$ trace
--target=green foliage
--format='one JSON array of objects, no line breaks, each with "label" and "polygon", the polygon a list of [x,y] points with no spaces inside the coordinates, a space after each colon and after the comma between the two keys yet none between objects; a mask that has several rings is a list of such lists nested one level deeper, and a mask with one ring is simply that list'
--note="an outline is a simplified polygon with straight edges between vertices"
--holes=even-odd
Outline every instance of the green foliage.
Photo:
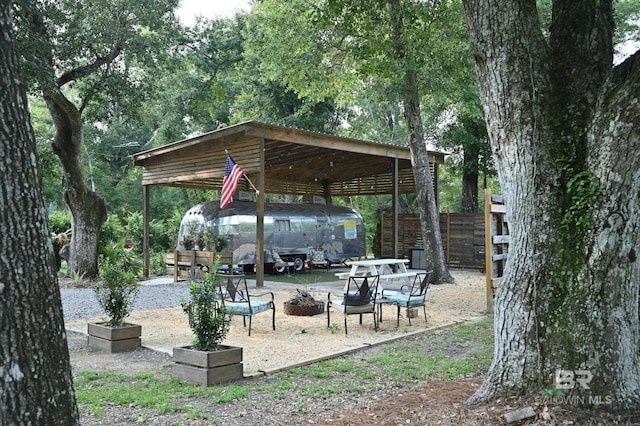
[{"label": "green foliage", "polygon": [[195,250],[196,243],[199,245],[202,240],[203,242],[204,231],[202,225],[199,223],[194,221],[187,224],[184,235],[182,237],[184,244],[185,250]]},{"label": "green foliage", "polygon": [[132,273],[136,278],[141,275],[143,266],[142,261],[138,254],[131,250],[124,249],[124,239],[117,242],[111,242],[105,246],[101,252],[101,261],[119,265],[124,272]]},{"label": "green foliage", "polygon": [[203,231],[203,236],[204,248],[209,251],[213,251],[218,252],[224,251],[227,244],[226,239],[222,236],[216,235],[214,230],[210,227],[205,227]]},{"label": "green foliage", "polygon": [[167,267],[165,258],[164,253],[156,252],[152,252],[150,255],[149,273],[155,275],[165,275],[167,272]]},{"label": "green foliage", "polygon": [[84,281],[85,273],[81,273],[77,271],[73,271],[71,279],[72,281],[72,285],[75,287],[81,287]]},{"label": "green foliage", "polygon": [[614,35],[614,42],[619,43],[628,40],[638,40],[638,36],[640,33],[640,20],[638,19],[640,16],[640,3],[633,0],[620,0],[614,3],[614,13],[616,24],[616,31]]},{"label": "green foliage", "polygon": [[440,202],[439,206],[440,212],[461,212],[461,177],[459,173],[453,173],[452,168],[448,166],[452,161],[449,159],[445,159],[445,166],[441,172],[439,177],[440,177],[439,187],[440,191]]},{"label": "green foliage", "polygon": [[228,333],[231,320],[231,315],[227,313],[222,305],[216,302],[219,289],[220,278],[217,274],[219,262],[219,255],[215,260],[212,271],[204,273],[204,278],[202,282],[191,281],[189,286],[190,294],[190,300],[181,299],[181,304],[183,311],[187,314],[189,325],[194,335],[193,348],[197,350],[208,351],[215,350],[218,345],[222,342]]},{"label": "green foliage", "polygon": [[61,188],[63,171],[61,163],[53,152],[51,144],[55,134],[55,127],[49,113],[44,100],[31,97],[29,99],[29,105],[34,133],[36,139],[38,156],[42,177],[43,192],[45,203],[49,206],[51,214],[51,207],[60,208],[65,205]]},{"label": "green foliage", "polygon": [[[400,108],[402,94],[399,88],[400,64],[393,60],[395,47],[392,42],[390,22],[385,2],[364,3],[352,0],[311,3],[299,0],[286,2],[266,0],[254,5],[247,26],[246,55],[259,58],[260,80],[275,81],[292,90],[301,98],[311,102],[333,99],[338,106],[358,105],[358,110],[349,114],[348,124],[356,123],[357,136],[386,142],[397,141],[406,144],[408,140]],[[422,99],[424,114],[434,113],[425,119],[430,123],[446,108],[456,104],[458,110],[472,110],[463,106],[469,101],[475,101],[476,111],[480,111],[464,17],[460,1],[431,3],[400,1],[404,23],[406,50],[419,70],[419,81],[421,92],[430,94]]]},{"label": "green foliage", "polygon": [[129,315],[139,291],[139,286],[136,271],[136,262],[131,261],[127,252],[121,248],[118,251],[118,246],[114,245],[114,248],[100,258],[99,275],[101,279],[94,288],[94,293],[97,301],[100,306],[110,318],[109,325],[113,327],[121,326],[123,323],[123,319]]},{"label": "green foliage", "polygon": [[[442,148],[454,155],[455,165],[460,169],[468,173],[482,174],[492,176],[496,175],[492,157],[491,149],[488,142],[487,128],[482,115],[474,116],[459,114],[457,118],[457,122],[448,127],[442,136],[438,143],[438,147]],[[476,161],[470,162],[460,162],[464,156],[470,156]]]},{"label": "green foliage", "polygon": [[[178,234],[179,226],[174,225],[171,218],[166,220],[157,219],[153,219],[149,221],[150,243],[151,249],[162,252],[169,252],[174,250],[176,245],[176,239]],[[140,234],[140,247],[142,247],[142,234]]]},{"label": "green foliage", "polygon": [[49,227],[51,232],[57,234],[63,233],[71,229],[71,216],[69,210],[65,209],[63,210],[57,210],[52,213],[49,217]]},{"label": "green foliage", "polygon": [[126,238],[124,234],[124,230],[120,218],[115,214],[109,214],[106,221],[103,225],[100,230],[99,247],[99,252],[109,249],[107,248],[112,245],[114,241],[122,241]]},{"label": "green foliage", "polygon": [[[108,217],[100,232],[100,253],[108,251],[113,241],[119,241],[123,242],[129,239],[133,241],[134,245],[132,251],[139,256],[142,252],[143,228],[143,217],[141,213],[137,212],[126,212],[121,214],[115,213],[111,213]],[[150,243],[151,251],[167,253],[174,250],[179,227],[179,222],[182,218],[183,212],[176,211],[173,216],[167,219],[153,219],[149,221]]]},{"label": "green foliage", "polygon": [[334,334],[338,331],[340,327],[337,324],[333,323],[335,324],[331,324],[327,327],[329,331],[333,334]]},{"label": "green foliage", "polygon": [[142,251],[142,244],[144,224],[142,212],[129,212],[124,218],[123,223],[123,227],[124,237],[127,239],[131,239],[134,243],[133,250],[139,253],[143,252]]}]

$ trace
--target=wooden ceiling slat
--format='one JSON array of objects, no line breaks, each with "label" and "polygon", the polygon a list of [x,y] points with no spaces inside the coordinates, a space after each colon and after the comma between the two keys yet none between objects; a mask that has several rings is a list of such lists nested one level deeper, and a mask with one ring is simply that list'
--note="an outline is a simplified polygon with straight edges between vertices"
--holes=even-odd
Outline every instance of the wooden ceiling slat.
[{"label": "wooden ceiling slat", "polygon": [[[257,181],[257,175],[260,171],[260,149],[264,140],[265,178],[265,192],[272,193],[311,195],[323,195],[327,184],[332,196],[386,194],[392,193],[393,188],[392,175],[393,159],[398,159],[399,193],[414,192],[413,174],[411,169],[410,152],[407,148],[371,142],[325,135],[253,122],[248,122],[133,155],[134,164],[143,167],[143,185],[160,185],[219,190],[224,173],[227,150],[247,175],[252,176],[252,181]],[[437,164],[444,162],[444,154],[429,152],[430,159]]]}]

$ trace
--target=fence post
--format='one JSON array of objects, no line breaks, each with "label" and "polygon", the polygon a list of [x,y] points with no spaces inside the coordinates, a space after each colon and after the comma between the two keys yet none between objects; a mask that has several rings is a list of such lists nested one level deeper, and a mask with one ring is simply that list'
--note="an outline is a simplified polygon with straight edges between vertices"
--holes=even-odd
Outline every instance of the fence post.
[{"label": "fence post", "polygon": [[493,304],[493,267],[492,254],[493,250],[492,246],[491,211],[491,188],[484,188],[485,210],[485,265],[486,287],[486,296],[487,310],[491,315],[494,311]]},{"label": "fence post", "polygon": [[450,230],[451,224],[451,213],[449,209],[448,208],[447,215],[447,220],[446,224],[447,234],[447,265],[450,265],[450,261],[451,247],[450,243],[451,239],[450,237],[451,233],[451,228]]}]

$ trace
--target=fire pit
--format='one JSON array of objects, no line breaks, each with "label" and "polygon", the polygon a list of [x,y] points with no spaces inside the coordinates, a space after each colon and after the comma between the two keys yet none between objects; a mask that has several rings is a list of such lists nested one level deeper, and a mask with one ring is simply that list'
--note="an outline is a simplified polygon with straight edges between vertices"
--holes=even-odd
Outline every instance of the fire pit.
[{"label": "fire pit", "polygon": [[284,302],[283,311],[285,315],[300,316],[313,316],[324,312],[324,302],[315,300],[312,295],[305,291],[297,290],[298,294],[290,300]]}]

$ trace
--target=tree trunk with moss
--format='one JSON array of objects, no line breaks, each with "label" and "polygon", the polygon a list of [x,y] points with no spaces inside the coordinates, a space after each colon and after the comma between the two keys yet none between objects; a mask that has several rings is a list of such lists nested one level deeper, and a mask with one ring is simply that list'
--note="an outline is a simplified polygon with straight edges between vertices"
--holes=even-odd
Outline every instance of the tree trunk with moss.
[{"label": "tree trunk with moss", "polygon": [[47,223],[47,214],[43,199],[41,178],[34,135],[31,127],[24,81],[19,74],[19,61],[15,46],[14,24],[11,15],[12,2],[2,0],[0,5],[0,91],[2,98],[0,105],[0,169],[3,173],[0,188],[0,407],[0,425],[69,425],[80,424],[76,405],[59,288],[57,282],[54,255]]},{"label": "tree trunk with moss", "polygon": [[419,208],[421,228],[428,268],[433,270],[430,280],[435,283],[451,283],[453,279],[447,267],[440,229],[438,208],[436,202],[436,198],[421,114],[417,72],[407,52],[408,46],[403,30],[403,18],[401,5],[399,0],[388,0],[387,6],[394,46],[395,59],[399,64],[399,68],[403,74],[401,83],[403,102],[403,111],[409,133],[413,173],[416,184],[416,192]]},{"label": "tree trunk with moss", "polygon": [[71,213],[72,223],[72,237],[70,245],[68,264],[70,273],[75,273],[87,277],[96,277],[98,273],[98,250],[100,229],[107,219],[107,208],[106,201],[96,193],[88,188],[85,179],[83,168],[81,151],[83,142],[82,122],[80,112],[57,88],[43,94],[56,127],[56,134],[52,145],[54,153],[59,157],[64,169],[63,183],[64,199]]},{"label": "tree trunk with moss", "polygon": [[495,357],[484,384],[469,401],[478,402],[510,394],[552,387],[557,370],[588,370],[593,376],[586,389],[574,380],[567,380],[574,394],[612,403],[616,408],[640,408],[640,372],[638,368],[638,293],[640,289],[640,264],[635,253],[640,242],[640,155],[640,101],[640,53],[613,67],[613,14],[611,1],[554,1],[552,22],[548,39],[541,30],[535,1],[464,0],[477,77],[494,156],[507,206],[511,239],[508,264],[495,297]]},{"label": "tree trunk with moss", "polygon": [[56,128],[55,136],[52,145],[53,151],[60,159],[64,172],[63,181],[64,199],[71,213],[72,223],[72,231],[68,263],[70,273],[74,273],[90,278],[96,277],[98,273],[98,254],[99,232],[107,217],[107,202],[88,187],[85,179],[82,158],[83,138],[82,110],[87,104],[91,95],[82,100],[80,108],[75,106],[64,93],[63,88],[99,71],[101,67],[114,61],[122,51],[122,44],[116,41],[105,55],[98,57],[91,63],[80,65],[63,73],[56,78],[54,51],[48,32],[52,30],[46,26],[42,11],[35,4],[23,9],[25,22],[37,48],[33,54],[37,57],[29,59],[38,64],[37,80]]}]

